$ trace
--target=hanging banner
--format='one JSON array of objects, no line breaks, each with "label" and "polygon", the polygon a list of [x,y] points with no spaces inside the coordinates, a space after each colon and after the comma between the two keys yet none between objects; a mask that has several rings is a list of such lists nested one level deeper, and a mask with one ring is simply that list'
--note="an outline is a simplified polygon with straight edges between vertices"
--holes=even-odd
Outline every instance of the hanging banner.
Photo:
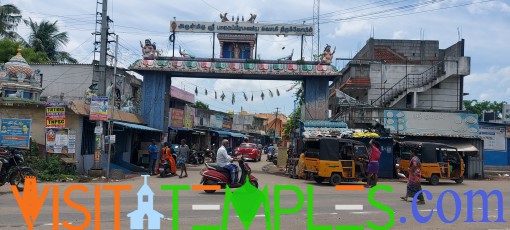
[{"label": "hanging banner", "polygon": [[63,102],[59,102],[55,103],[50,103],[46,104],[45,112],[46,122],[46,128],[65,128],[66,126],[66,121],[65,112],[66,104]]},{"label": "hanging banner", "polygon": [[184,125],[184,110],[179,109],[171,108],[170,115],[170,126],[173,127],[183,127]]},{"label": "hanging banner", "polygon": [[504,104],[503,107],[502,115],[503,117],[503,121],[507,123],[510,123],[510,104]]},{"label": "hanging banner", "polygon": [[187,128],[192,129],[194,125],[195,108],[191,107],[187,105],[185,107],[184,127]]},{"label": "hanging banner", "polygon": [[232,129],[232,117],[228,116],[224,116],[223,119],[222,124],[222,128],[226,129],[230,129],[228,130]]},{"label": "hanging banner", "polygon": [[0,145],[12,147],[17,148],[30,149],[30,141],[31,119],[10,119],[2,118],[1,120],[0,141]]},{"label": "hanging banner", "polygon": [[108,113],[107,115],[108,107],[108,97],[92,97],[90,105],[90,115],[89,119],[92,120],[97,120],[104,121],[108,120]]}]

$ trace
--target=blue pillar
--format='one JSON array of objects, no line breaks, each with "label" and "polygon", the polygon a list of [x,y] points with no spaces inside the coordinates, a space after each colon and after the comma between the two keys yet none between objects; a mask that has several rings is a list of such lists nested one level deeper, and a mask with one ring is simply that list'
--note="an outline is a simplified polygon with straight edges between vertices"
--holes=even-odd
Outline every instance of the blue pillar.
[{"label": "blue pillar", "polygon": [[316,78],[312,79],[308,78],[304,80],[305,86],[304,104],[301,115],[303,120],[328,120],[328,113],[329,81],[324,79]]},{"label": "blue pillar", "polygon": [[144,72],[143,75],[144,76],[142,90],[142,105],[141,114],[148,126],[161,130],[166,133],[168,130],[168,119],[170,92],[171,78],[162,72]]}]

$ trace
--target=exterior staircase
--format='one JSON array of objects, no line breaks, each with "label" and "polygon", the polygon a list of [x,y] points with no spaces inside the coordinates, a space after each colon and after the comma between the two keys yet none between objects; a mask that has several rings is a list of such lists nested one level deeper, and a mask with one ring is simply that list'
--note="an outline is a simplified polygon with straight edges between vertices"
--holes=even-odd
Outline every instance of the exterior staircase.
[{"label": "exterior staircase", "polygon": [[431,88],[435,85],[443,81],[450,76],[458,74],[463,75],[468,75],[464,73],[459,73],[457,66],[454,68],[449,68],[445,65],[449,65],[451,63],[458,66],[459,60],[451,61],[453,60],[443,60],[432,66],[430,68],[419,74],[408,74],[383,93],[381,96],[372,102],[372,105],[378,105],[382,107],[392,107],[405,97],[410,93],[419,92],[424,92]]}]

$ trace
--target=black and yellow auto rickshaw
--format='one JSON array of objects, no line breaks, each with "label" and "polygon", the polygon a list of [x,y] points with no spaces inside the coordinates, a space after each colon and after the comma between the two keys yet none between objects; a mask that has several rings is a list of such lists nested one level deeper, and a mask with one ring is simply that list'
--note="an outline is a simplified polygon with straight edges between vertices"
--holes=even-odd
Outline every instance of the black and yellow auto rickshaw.
[{"label": "black and yellow auto rickshaw", "polygon": [[459,184],[463,182],[465,168],[463,159],[458,152],[456,147],[450,146],[442,143],[426,142],[405,141],[403,142],[397,142],[394,147],[394,155],[399,159],[397,167],[398,171],[408,177],[408,170],[410,162],[410,151],[413,150],[421,161],[421,177],[426,180],[432,185],[437,185],[440,179],[446,179],[453,180]]},{"label": "black and yellow auto rickshaw", "polygon": [[321,183],[325,180],[328,180],[331,185],[336,185],[344,181],[357,181],[360,179],[365,177],[366,161],[368,154],[365,144],[361,142],[349,139],[343,139],[328,137],[322,137],[318,138],[307,138],[303,139],[303,150],[305,153],[305,163],[304,171],[308,176],[313,178],[317,183]]}]

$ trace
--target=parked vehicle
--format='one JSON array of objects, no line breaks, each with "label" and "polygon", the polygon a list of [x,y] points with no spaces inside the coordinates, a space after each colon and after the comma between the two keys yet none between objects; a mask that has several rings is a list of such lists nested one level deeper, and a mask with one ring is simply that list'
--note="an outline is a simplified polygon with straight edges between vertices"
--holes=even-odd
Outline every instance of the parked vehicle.
[{"label": "parked vehicle", "polygon": [[25,177],[30,176],[36,176],[35,172],[29,167],[23,165],[24,159],[23,155],[21,150],[8,147],[0,147],[0,160],[3,164],[0,173],[0,186],[1,186],[8,182],[12,185],[15,185],[18,189],[18,191],[23,191],[24,187]]},{"label": "parked vehicle", "polygon": [[257,144],[251,143],[242,143],[236,150],[234,157],[238,157],[239,156],[246,160],[260,161],[261,159],[261,154],[258,148],[257,149]]},{"label": "parked vehicle", "polygon": [[194,149],[191,149],[188,156],[188,160],[187,163],[190,164],[196,164],[194,165],[202,164],[204,163],[204,159],[203,154],[199,153],[200,152]]},{"label": "parked vehicle", "polygon": [[410,150],[414,150],[421,162],[421,177],[427,180],[432,185],[437,185],[440,179],[447,179],[452,180],[459,184],[463,182],[465,169],[464,161],[458,152],[456,147],[450,146],[442,143],[424,142],[405,141],[396,143],[394,147],[394,155],[400,158],[397,169],[399,174],[402,174],[408,177],[408,170],[410,162]]},{"label": "parked vehicle", "polygon": [[278,163],[278,154],[276,153],[274,153],[272,157],[272,161],[274,165],[277,165]]},{"label": "parked vehicle", "polygon": [[364,143],[349,139],[345,139],[326,137],[319,138],[307,138],[303,139],[303,144],[305,155],[305,173],[312,178],[318,183],[322,183],[324,180],[328,180],[330,184],[337,185],[344,181],[358,181],[364,177],[365,177],[364,171],[366,170],[366,160],[368,157],[368,152]]},{"label": "parked vehicle", "polygon": [[268,146],[264,146],[262,151],[264,155],[265,154],[268,154]]},{"label": "parked vehicle", "polygon": [[216,162],[216,158],[217,150],[215,144],[213,144],[210,149],[208,147],[205,151],[205,159],[206,157],[205,161],[208,162]]},{"label": "parked vehicle", "polygon": [[[227,184],[230,188],[237,188],[243,185],[248,182],[252,184],[254,187],[258,188],[258,179],[251,175],[251,169],[248,164],[241,157],[238,162],[241,171],[241,175],[239,179],[239,184],[234,185],[230,184],[230,172],[222,167],[218,166],[215,164],[211,164],[205,163],[205,168],[200,171],[200,175],[202,175],[202,179],[200,183],[204,185],[220,185],[222,189],[226,188]],[[213,193],[217,190],[203,190],[207,193]],[[249,181],[245,181],[248,175]]]}]

